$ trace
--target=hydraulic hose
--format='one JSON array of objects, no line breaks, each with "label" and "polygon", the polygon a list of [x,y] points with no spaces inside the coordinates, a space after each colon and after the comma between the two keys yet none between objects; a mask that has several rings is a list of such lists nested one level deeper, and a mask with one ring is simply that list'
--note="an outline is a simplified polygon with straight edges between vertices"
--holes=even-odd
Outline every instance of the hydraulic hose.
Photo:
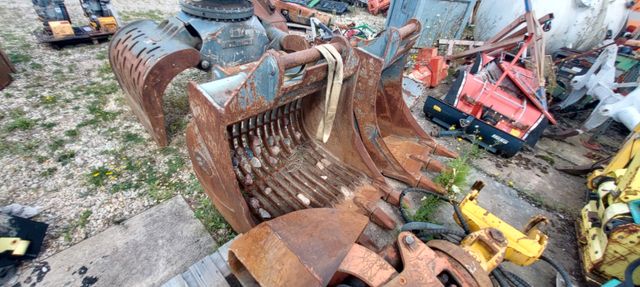
[{"label": "hydraulic hose", "polygon": [[511,286],[504,274],[498,269],[496,267],[491,273],[491,274],[498,283],[499,287],[511,287]]},{"label": "hydraulic hose", "polygon": [[442,225],[425,222],[410,222],[405,224],[401,227],[401,231],[413,231],[418,230],[418,231],[422,230],[435,229],[446,229],[446,227]]},{"label": "hydraulic hose", "polygon": [[552,259],[544,255],[540,256],[540,260],[542,260],[546,262],[554,268],[561,276],[565,282],[566,287],[571,287],[575,286],[572,281],[570,276],[566,270],[562,266]]},{"label": "hydraulic hose", "polygon": [[502,272],[512,285],[516,286],[517,287],[531,287],[531,285],[523,279],[515,274],[504,269],[504,267],[500,266],[497,268]]},{"label": "hydraulic hose", "polygon": [[452,203],[453,208],[456,216],[459,221],[461,226],[465,232],[467,234],[469,234],[471,232],[468,223],[464,217],[463,218],[462,213],[458,205]]},{"label": "hydraulic hose", "polygon": [[443,201],[449,202],[449,200],[440,194],[425,189],[419,188],[405,188],[401,193],[399,197],[400,207],[400,211],[402,219],[406,222],[412,222],[406,212],[406,211],[402,205],[404,197],[409,193],[419,193],[425,195],[434,196],[440,200]]},{"label": "hydraulic hose", "polygon": [[640,259],[636,259],[636,260],[629,264],[625,270],[625,281],[620,284],[616,287],[631,287],[635,286],[633,280],[633,274],[635,270],[639,267],[640,267]]}]

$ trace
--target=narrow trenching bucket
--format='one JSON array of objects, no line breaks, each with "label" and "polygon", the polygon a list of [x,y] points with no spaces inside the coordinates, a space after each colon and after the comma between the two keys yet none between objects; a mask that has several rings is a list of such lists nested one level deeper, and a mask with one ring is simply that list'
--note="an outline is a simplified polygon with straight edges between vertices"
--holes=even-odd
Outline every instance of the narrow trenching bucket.
[{"label": "narrow trenching bucket", "polygon": [[444,193],[444,188],[435,183],[422,172],[424,169],[434,172],[441,172],[446,168],[432,156],[458,157],[456,153],[452,152],[441,146],[420,127],[403,100],[402,89],[403,71],[407,61],[408,53],[419,36],[420,24],[417,20],[410,20],[407,25],[399,29],[391,27],[372,41],[364,44],[362,48],[357,50],[360,63],[358,86],[355,97],[354,110],[360,134],[370,156],[384,175],[404,182],[410,185]]},{"label": "narrow trenching bucket", "polygon": [[403,28],[389,30],[380,41],[365,44],[360,48],[352,48],[346,39],[336,36],[330,45],[339,52],[343,68],[340,93],[330,134],[326,142],[316,133],[326,116],[325,100],[327,87],[331,83],[330,61],[324,59],[319,49],[313,48],[289,54],[268,52],[257,62],[230,68],[228,77],[207,83],[189,85],[189,100],[193,118],[187,129],[187,143],[196,174],[218,209],[237,232],[245,232],[258,223],[300,209],[324,207],[334,207],[358,211],[367,215],[378,225],[391,229],[395,227],[394,217],[381,209],[381,200],[394,205],[399,204],[399,193],[388,186],[382,173],[413,185],[442,191],[441,187],[429,180],[422,172],[423,167],[433,171],[442,171],[442,164],[431,158],[432,154],[450,156],[456,155],[437,145],[419,126],[402,100],[401,89],[402,66],[420,28],[419,23],[413,21]]}]

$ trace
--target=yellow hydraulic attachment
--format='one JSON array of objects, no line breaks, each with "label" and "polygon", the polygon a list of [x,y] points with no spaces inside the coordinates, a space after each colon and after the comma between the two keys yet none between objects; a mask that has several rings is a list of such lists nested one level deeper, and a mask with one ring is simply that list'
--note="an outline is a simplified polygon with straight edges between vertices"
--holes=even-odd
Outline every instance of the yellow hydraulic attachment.
[{"label": "yellow hydraulic attachment", "polygon": [[71,23],[68,21],[50,21],[49,24],[50,27],[54,38],[58,39],[61,38],[71,37],[75,35]]},{"label": "yellow hydraulic attachment", "polygon": [[[583,267],[588,280],[594,282],[601,283],[612,278],[624,280],[624,272],[629,264],[640,257],[640,177],[638,173],[640,166],[640,124],[604,170],[595,171],[588,178],[587,185],[590,191],[589,200],[582,210],[578,230],[578,239]],[[634,273],[633,280],[636,284],[640,283],[640,273]]]},{"label": "yellow hydraulic attachment", "polygon": [[118,29],[116,18],[111,16],[107,16],[109,17],[98,17],[96,22],[90,22],[90,23],[94,30],[98,30],[102,32],[113,33]]},{"label": "yellow hydraulic attachment", "polygon": [[[507,244],[504,259],[520,266],[527,266],[532,264],[538,260],[543,253],[546,247],[548,237],[537,228],[542,224],[546,224],[548,220],[542,216],[533,217],[522,232],[502,220],[478,205],[477,198],[484,184],[478,180],[473,186],[471,191],[459,205],[462,216],[466,221],[472,234],[485,230],[494,230],[493,235],[502,234]],[[477,256],[477,254],[492,254],[493,247],[481,244],[474,244],[464,248],[475,252],[469,252],[480,261],[484,270],[491,270],[496,267],[499,261],[489,256]],[[468,245],[465,238],[461,245],[463,246]],[[454,215],[454,219],[460,223]],[[495,230],[499,231],[497,234]]]},{"label": "yellow hydraulic attachment", "polygon": [[11,256],[23,256],[26,252],[31,241],[23,240],[16,237],[0,237],[0,253],[3,253],[7,251],[12,251]]}]

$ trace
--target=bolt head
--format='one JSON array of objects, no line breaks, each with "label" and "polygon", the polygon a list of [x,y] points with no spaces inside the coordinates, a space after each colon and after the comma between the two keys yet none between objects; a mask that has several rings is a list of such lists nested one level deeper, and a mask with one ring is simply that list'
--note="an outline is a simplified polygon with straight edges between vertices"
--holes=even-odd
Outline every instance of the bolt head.
[{"label": "bolt head", "polygon": [[411,235],[409,235],[404,238],[405,243],[409,245],[413,245],[415,242],[415,238]]},{"label": "bolt head", "polygon": [[506,239],[503,233],[500,231],[496,229],[490,229],[489,231],[489,235],[495,240],[500,243],[502,243],[506,241]]}]

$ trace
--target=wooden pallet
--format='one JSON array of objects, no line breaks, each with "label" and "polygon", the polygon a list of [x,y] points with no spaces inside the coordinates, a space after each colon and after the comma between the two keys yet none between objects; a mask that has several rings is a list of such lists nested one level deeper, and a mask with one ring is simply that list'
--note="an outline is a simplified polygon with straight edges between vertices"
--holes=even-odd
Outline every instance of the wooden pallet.
[{"label": "wooden pallet", "polygon": [[206,287],[210,286],[223,287],[229,287],[242,286],[231,272],[228,263],[228,251],[233,239],[219,248],[212,254],[195,263],[186,271],[174,277],[162,285],[162,287]]}]

